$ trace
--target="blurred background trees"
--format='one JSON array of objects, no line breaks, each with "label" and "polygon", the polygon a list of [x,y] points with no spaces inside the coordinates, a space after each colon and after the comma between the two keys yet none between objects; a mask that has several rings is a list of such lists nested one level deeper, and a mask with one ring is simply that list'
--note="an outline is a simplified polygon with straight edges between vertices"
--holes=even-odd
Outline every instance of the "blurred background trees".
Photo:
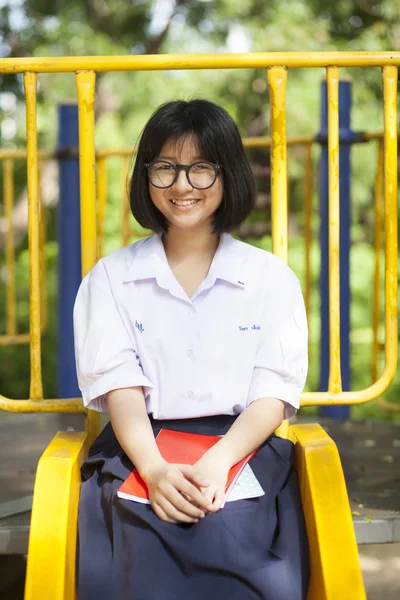
[{"label": "blurred background trees", "polygon": [[[0,51],[2,57],[102,55],[265,51],[398,50],[400,42],[400,4],[397,0],[243,0],[69,0],[0,0]],[[98,74],[96,88],[96,145],[100,148],[134,146],[145,122],[156,107],[163,102],[178,98],[205,97],[222,104],[234,117],[243,135],[264,135],[269,133],[269,108],[267,78],[265,70],[194,71],[110,73]],[[354,390],[370,385],[373,249],[373,188],[376,159],[376,144],[365,144],[353,148],[352,155],[352,365]],[[49,327],[44,337],[43,364],[46,397],[55,397],[56,276],[57,248],[54,231],[58,195],[55,163],[45,165],[43,186],[48,211]],[[287,98],[287,134],[315,134],[319,127],[320,81],[324,75],[323,69],[299,69],[289,71]],[[353,78],[353,98],[352,127],[356,130],[383,130],[381,73],[379,69],[342,69],[341,74]],[[76,100],[75,78],[70,74],[44,74],[39,76],[38,115],[39,147],[54,148],[57,140],[57,104]],[[0,134],[2,148],[25,147],[25,120],[22,76],[0,75]],[[303,172],[301,151],[290,152],[289,173],[290,214],[293,231],[290,242],[290,264],[301,278],[303,270]],[[2,392],[13,397],[27,397],[29,356],[25,347],[0,348],[0,379]],[[315,390],[318,385],[318,147],[314,148],[315,172],[313,271],[313,295],[310,319],[312,350],[308,387]],[[28,328],[27,269],[27,243],[24,225],[25,164],[17,163],[15,186],[20,205],[21,234],[17,267],[19,296],[18,312],[21,331]],[[117,160],[109,165],[109,194],[106,253],[119,247],[119,214],[121,202]],[[267,151],[249,152],[252,163],[269,166]],[[372,404],[354,409],[356,414],[385,416]],[[4,282],[0,280],[0,331],[4,330]],[[389,399],[399,398],[400,381],[399,377],[388,394]],[[269,208],[251,219],[269,223]],[[251,241],[269,249],[271,240],[266,236]],[[258,181],[259,192],[268,196],[268,181]],[[0,211],[0,238],[4,233],[4,220]]]}]

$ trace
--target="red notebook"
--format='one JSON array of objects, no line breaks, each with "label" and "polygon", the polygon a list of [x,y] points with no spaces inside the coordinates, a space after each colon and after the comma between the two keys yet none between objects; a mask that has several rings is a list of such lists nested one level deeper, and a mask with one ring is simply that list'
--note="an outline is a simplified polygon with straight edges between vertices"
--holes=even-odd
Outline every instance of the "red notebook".
[{"label": "red notebook", "polygon": [[[156,442],[162,456],[168,463],[195,464],[205,452],[220,440],[221,436],[213,436],[174,431],[166,429],[162,429],[156,438]],[[150,503],[147,486],[135,468],[131,473],[119,489],[117,493],[119,497],[147,504]],[[230,469],[225,490],[225,502],[243,470],[252,457],[256,454],[257,450],[256,450],[245,457]]]}]

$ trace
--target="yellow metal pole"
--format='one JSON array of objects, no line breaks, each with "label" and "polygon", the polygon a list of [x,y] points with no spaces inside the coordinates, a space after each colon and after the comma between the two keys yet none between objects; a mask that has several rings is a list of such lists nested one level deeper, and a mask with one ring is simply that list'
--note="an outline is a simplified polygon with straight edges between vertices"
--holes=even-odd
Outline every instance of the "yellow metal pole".
[{"label": "yellow metal pole", "polygon": [[372,367],[371,371],[372,377],[372,382],[376,381],[378,377],[379,351],[380,349],[379,332],[380,314],[380,303],[381,289],[380,285],[381,271],[382,235],[383,207],[383,178],[384,162],[383,141],[379,139],[378,146],[377,166],[375,180],[375,209],[374,246],[375,252],[373,307],[373,331],[372,354]]},{"label": "yellow metal pole", "polygon": [[86,414],[86,410],[83,405],[81,398],[70,399],[30,400],[16,400],[7,398],[0,394],[0,410],[19,413],[35,413],[40,412],[47,413],[51,412],[72,413],[81,413]]},{"label": "yellow metal pole", "polygon": [[286,95],[287,69],[283,67],[275,67],[268,70],[268,78],[271,107],[271,136],[272,140],[271,159],[271,192],[272,214],[272,244],[273,252],[287,262],[288,255],[287,232],[288,223],[287,210],[287,158],[286,135]]},{"label": "yellow metal pole", "polygon": [[[286,124],[286,95],[287,69],[283,67],[274,67],[268,70],[268,79],[270,98],[271,130],[272,145],[271,150],[271,203],[272,225],[272,246],[273,252],[287,262],[288,258],[288,198],[287,165]],[[289,433],[289,425],[286,419],[276,431],[280,437],[287,438]]]},{"label": "yellow metal pole", "polygon": [[398,355],[398,296],[397,285],[398,275],[397,268],[398,254],[397,209],[397,185],[398,170],[397,147],[397,92],[398,68],[386,65],[383,69],[384,106],[384,160],[385,184],[384,188],[385,208],[385,346],[385,365],[384,374],[387,378],[387,386],[391,382],[396,372]]},{"label": "yellow metal pole", "polygon": [[[81,71],[76,74],[76,79],[78,95],[79,133],[80,192],[81,218],[82,275],[84,277],[96,263],[97,256],[96,227],[96,199],[95,166],[94,122],[95,76],[94,71]],[[100,430],[100,420],[99,413],[92,411],[88,411],[86,419],[86,427],[89,443],[93,442]]]},{"label": "yellow metal pole", "polygon": [[28,208],[29,268],[30,324],[30,399],[35,400],[43,399],[43,393],[41,363],[41,336],[40,313],[40,243],[39,220],[38,173],[37,138],[36,111],[37,74],[28,71],[24,76],[24,83],[26,99],[27,160]]},{"label": "yellow metal pole", "polygon": [[129,161],[128,157],[122,157],[120,185],[122,201],[121,224],[122,240],[122,246],[125,247],[129,243],[132,233],[132,229],[130,225],[130,206],[127,188],[127,178],[129,166]]},{"label": "yellow metal pole", "polygon": [[97,216],[98,227],[97,238],[97,257],[99,258],[103,256],[104,247],[105,229],[106,208],[107,198],[107,166],[106,157],[100,157],[97,164],[98,168],[98,182],[97,191],[98,195]]},{"label": "yellow metal pole", "polygon": [[97,259],[96,226],[96,199],[95,176],[94,118],[95,73],[91,71],[81,71],[76,74],[78,97],[79,125],[79,146],[80,180],[81,226],[82,260],[82,277],[84,277],[95,264]]},{"label": "yellow metal pole", "polygon": [[39,182],[38,189],[40,213],[40,260],[40,292],[41,306],[40,310],[41,318],[41,331],[43,332],[47,327],[47,272],[46,249],[46,218],[45,207],[43,202],[42,187],[42,163],[40,160],[39,165]]},{"label": "yellow metal pole", "polygon": [[304,145],[304,237],[305,249],[304,253],[305,265],[305,283],[304,287],[305,305],[308,317],[310,313],[311,281],[311,261],[310,257],[311,245],[311,239],[312,233],[311,228],[312,206],[313,180],[312,147],[309,142]]},{"label": "yellow metal pole", "polygon": [[329,317],[330,335],[330,368],[328,388],[330,392],[338,393],[342,390],[340,363],[340,282],[339,259],[340,229],[339,186],[339,124],[338,105],[339,69],[335,66],[327,67],[328,109],[328,142],[329,164],[329,293],[330,313]]},{"label": "yellow metal pole", "polygon": [[3,183],[4,205],[4,212],[6,223],[5,256],[6,270],[6,332],[7,336],[13,336],[17,334],[16,313],[15,267],[15,254],[14,235],[12,217],[14,201],[14,192],[13,171],[14,161],[8,158],[3,161]]},{"label": "yellow metal pole", "polygon": [[253,53],[176,54],[105,56],[43,57],[11,58],[1,59],[0,66],[0,71],[6,73],[20,73],[26,71],[51,73],[85,71],[107,72],[112,71],[136,71],[218,69],[241,69],[279,67],[283,65],[289,68],[323,68],[332,65],[351,67],[380,67],[387,65],[400,66],[400,51],[368,52],[355,51],[351,52],[328,52],[279,52],[269,53],[265,52]]}]

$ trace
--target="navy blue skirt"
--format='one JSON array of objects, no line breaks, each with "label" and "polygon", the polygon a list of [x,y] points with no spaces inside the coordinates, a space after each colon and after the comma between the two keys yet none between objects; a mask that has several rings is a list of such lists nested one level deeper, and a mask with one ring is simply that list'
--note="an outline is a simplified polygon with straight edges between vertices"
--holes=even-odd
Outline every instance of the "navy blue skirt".
[{"label": "navy blue skirt", "polygon": [[[77,574],[78,600],[306,600],[309,579],[309,559],[307,538],[296,473],[292,463],[294,446],[291,442],[273,435],[265,442],[250,464],[266,494],[259,498],[229,502],[219,512],[210,514],[196,524],[170,524],[159,519],[150,506],[119,498],[116,491],[134,467],[120,446],[109,423],[92,446],[88,458],[82,466],[82,485],[79,512],[79,533]],[[155,435],[162,427],[182,431],[213,435],[225,434],[236,418],[224,415],[187,420],[151,421]]]}]

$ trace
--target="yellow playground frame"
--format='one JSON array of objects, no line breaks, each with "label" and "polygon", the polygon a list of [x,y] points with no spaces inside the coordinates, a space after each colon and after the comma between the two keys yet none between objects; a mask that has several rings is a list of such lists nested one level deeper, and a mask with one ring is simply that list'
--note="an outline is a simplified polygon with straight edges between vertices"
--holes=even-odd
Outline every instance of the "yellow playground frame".
[{"label": "yellow playground frame", "polygon": [[[90,443],[97,435],[99,428],[98,415],[83,408],[81,399],[44,399],[41,373],[40,212],[36,118],[37,73],[75,72],[78,92],[82,251],[82,274],[86,274],[96,262],[98,255],[96,212],[96,155],[94,143],[94,111],[96,71],[267,68],[271,107],[272,227],[273,252],[287,261],[287,176],[286,87],[289,68],[326,68],[328,94],[329,222],[330,343],[331,351],[329,384],[327,392],[302,393],[301,406],[336,404],[359,404],[379,397],[390,384],[396,372],[398,355],[397,290],[397,117],[396,108],[398,69],[400,65],[400,52],[352,52],[300,53],[274,53],[38,58],[0,59],[0,73],[23,73],[26,98],[30,278],[30,351],[31,363],[29,399],[13,400],[0,395],[0,409],[15,412],[77,412],[86,414],[86,433],[58,433],[40,460],[35,485],[31,525],[25,599],[68,600],[75,598],[75,545],[80,476],[79,467]],[[342,390],[340,364],[339,233],[339,128],[338,103],[339,69],[345,67],[382,67],[384,99],[384,130],[381,154],[384,176],[376,184],[384,198],[385,262],[385,365],[382,374],[366,389],[350,392]],[[350,509],[338,451],[334,443],[319,425],[289,425],[285,422],[277,433],[293,440],[310,545],[311,567],[310,600],[365,600]],[[105,176],[104,166],[100,166],[99,183],[104,186]]]}]

